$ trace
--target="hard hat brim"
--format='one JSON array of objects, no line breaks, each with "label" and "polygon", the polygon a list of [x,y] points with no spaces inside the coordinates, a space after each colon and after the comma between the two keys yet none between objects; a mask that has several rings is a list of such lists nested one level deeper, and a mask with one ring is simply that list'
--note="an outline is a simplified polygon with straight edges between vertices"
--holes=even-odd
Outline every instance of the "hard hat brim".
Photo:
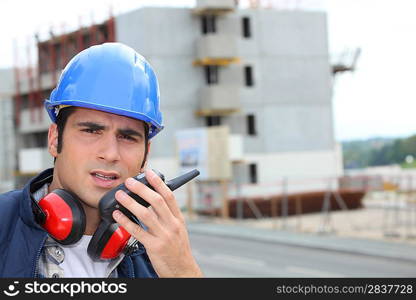
[{"label": "hard hat brim", "polygon": [[50,100],[46,99],[44,105],[52,121],[55,123],[57,116],[55,112],[55,107],[62,105],[66,105],[85,108],[97,110],[128,117],[132,118],[146,122],[150,124],[149,133],[149,139],[154,136],[164,128],[163,124],[160,124],[154,120],[143,114],[138,112],[121,109],[113,107],[84,101],[80,100],[64,100],[51,102]]}]

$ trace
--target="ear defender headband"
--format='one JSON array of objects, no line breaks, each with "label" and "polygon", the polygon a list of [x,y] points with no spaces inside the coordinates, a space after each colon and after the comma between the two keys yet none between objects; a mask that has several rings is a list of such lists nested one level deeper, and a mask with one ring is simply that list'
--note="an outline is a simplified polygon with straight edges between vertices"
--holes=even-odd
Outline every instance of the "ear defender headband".
[{"label": "ear defender headband", "polygon": [[[35,217],[38,223],[59,243],[65,245],[73,244],[80,240],[85,231],[86,217],[79,198],[74,193],[61,189],[56,189],[44,197],[37,203],[33,198]],[[131,220],[141,226],[141,222],[128,210],[119,204],[115,198],[115,194],[118,190],[122,190],[143,206],[148,207],[150,204],[126,188],[124,184],[121,184],[108,192],[100,199],[99,206],[101,221],[92,237],[87,250],[89,256],[94,260],[106,260],[113,259],[123,253],[130,253],[132,247],[136,245],[138,241],[128,245],[131,235],[112,218],[112,214],[114,210],[118,209]],[[194,178],[201,173],[196,169],[165,183],[173,191]],[[146,179],[143,173],[133,178],[141,182],[150,188],[153,189]],[[156,171],[154,172],[165,182],[165,177],[160,173]]]}]

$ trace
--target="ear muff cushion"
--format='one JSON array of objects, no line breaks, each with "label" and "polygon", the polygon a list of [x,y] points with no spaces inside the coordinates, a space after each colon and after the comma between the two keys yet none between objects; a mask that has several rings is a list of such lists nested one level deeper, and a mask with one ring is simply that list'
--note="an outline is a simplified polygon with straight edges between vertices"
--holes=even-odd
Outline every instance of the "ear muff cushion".
[{"label": "ear muff cushion", "polygon": [[106,260],[115,258],[120,255],[126,246],[128,241],[131,236],[126,230],[117,223],[112,223],[105,221],[101,221],[90,242],[87,251],[90,257],[94,260]]},{"label": "ear muff cushion", "polygon": [[75,243],[80,240],[84,233],[86,224],[86,220],[85,213],[80,202],[80,200],[74,193],[61,189],[56,189],[47,195],[39,201],[39,205],[46,214],[46,219],[42,227],[57,241],[62,244],[67,245]]}]

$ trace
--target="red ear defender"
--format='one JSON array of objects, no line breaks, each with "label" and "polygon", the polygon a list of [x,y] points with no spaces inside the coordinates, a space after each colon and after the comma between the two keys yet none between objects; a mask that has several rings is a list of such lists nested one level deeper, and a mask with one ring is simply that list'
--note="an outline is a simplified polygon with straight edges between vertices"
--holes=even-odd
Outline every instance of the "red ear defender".
[{"label": "red ear defender", "polygon": [[80,240],[84,233],[86,220],[85,213],[81,205],[79,198],[74,194],[68,191],[61,189],[56,189],[47,195],[38,202],[39,207],[40,207],[45,215],[45,219],[41,226],[57,241],[62,244],[67,245],[75,243]]},{"label": "red ear defender", "polygon": [[124,250],[131,236],[126,230],[117,223],[113,222],[101,221],[90,242],[87,251],[90,257],[95,260],[106,260],[115,258],[121,254]]}]

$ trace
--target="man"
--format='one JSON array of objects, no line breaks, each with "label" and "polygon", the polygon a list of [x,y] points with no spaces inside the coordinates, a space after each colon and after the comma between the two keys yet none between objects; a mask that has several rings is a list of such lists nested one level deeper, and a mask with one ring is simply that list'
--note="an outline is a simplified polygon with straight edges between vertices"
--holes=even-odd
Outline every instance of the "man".
[{"label": "man", "polygon": [[[202,273],[192,254],[184,219],[173,194],[155,173],[145,169],[147,157],[150,147],[150,139],[163,129],[161,113],[159,109],[159,95],[157,79],[150,65],[131,48],[119,43],[107,43],[88,48],[77,55],[69,62],[62,74],[56,88],[52,91],[50,99],[45,101],[45,106],[53,122],[50,126],[48,136],[48,149],[54,160],[54,168],[43,172],[28,182],[23,189],[0,195],[0,277],[201,277]],[[87,247],[100,222],[99,201],[105,193],[124,182],[129,190],[146,200],[151,206],[147,208],[139,204],[124,192],[118,191],[115,196],[118,202],[135,215],[145,226],[140,226],[117,210],[113,213],[113,219],[143,245],[135,251],[111,260],[94,261],[87,254]],[[59,244],[41,225],[34,214],[40,200],[55,189],[63,189],[77,195],[85,215],[85,232],[79,241],[70,245]],[[154,191],[131,177],[143,172]]]}]

